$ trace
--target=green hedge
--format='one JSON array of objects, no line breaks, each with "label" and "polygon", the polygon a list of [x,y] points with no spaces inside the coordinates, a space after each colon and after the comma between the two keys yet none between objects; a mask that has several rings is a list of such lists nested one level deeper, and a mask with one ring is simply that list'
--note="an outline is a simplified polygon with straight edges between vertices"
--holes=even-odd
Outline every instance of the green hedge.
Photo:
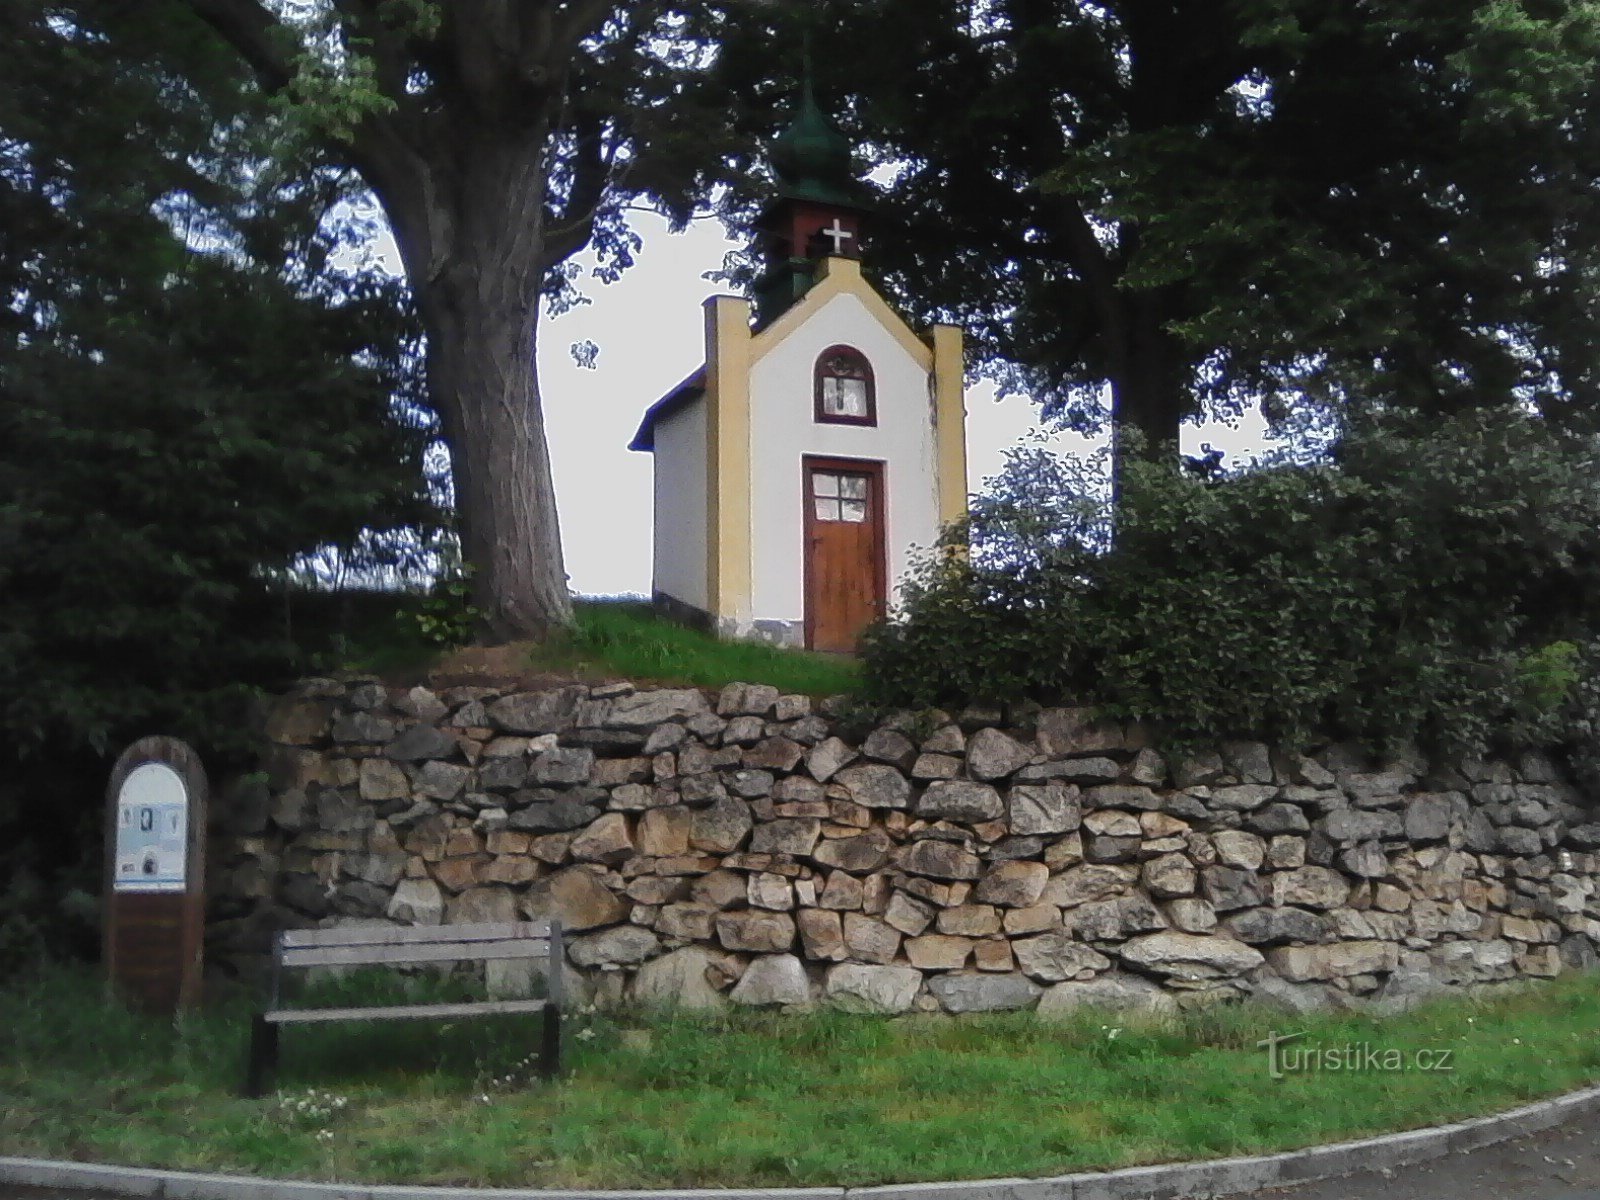
[{"label": "green hedge", "polygon": [[869,695],[881,705],[922,707],[1021,699],[1094,704],[1112,716],[1153,721],[1178,742],[1240,737],[1299,742],[1314,733],[1391,745],[1410,742],[1478,750],[1497,740],[1549,742],[1568,730],[1586,655],[1578,651],[1600,627],[1600,478],[1593,444],[1517,415],[1478,413],[1420,431],[1397,419],[1350,433],[1327,463],[1275,465],[1226,478],[1134,462],[1115,512],[1072,468],[1039,451],[1014,455],[1008,469],[912,583],[901,618],[872,632],[866,651]]}]

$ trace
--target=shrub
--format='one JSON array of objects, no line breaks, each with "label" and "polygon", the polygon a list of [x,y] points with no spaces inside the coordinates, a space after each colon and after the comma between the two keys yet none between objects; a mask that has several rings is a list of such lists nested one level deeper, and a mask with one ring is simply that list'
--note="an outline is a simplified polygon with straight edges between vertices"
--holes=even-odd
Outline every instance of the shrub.
[{"label": "shrub", "polygon": [[1094,704],[1111,716],[1154,722],[1180,742],[1245,736],[1298,742],[1314,732],[1390,745],[1407,741],[1481,751],[1494,740],[1551,740],[1570,733],[1567,706],[1583,675],[1576,646],[1600,632],[1600,487],[1592,446],[1517,414],[1477,413],[1422,431],[1394,417],[1351,432],[1324,464],[1263,466],[1229,478],[1133,462],[1116,509],[1076,474],[1039,451],[1023,452],[908,587],[901,618],[872,632],[866,649],[869,696],[880,704],[920,706],[1021,699]]}]

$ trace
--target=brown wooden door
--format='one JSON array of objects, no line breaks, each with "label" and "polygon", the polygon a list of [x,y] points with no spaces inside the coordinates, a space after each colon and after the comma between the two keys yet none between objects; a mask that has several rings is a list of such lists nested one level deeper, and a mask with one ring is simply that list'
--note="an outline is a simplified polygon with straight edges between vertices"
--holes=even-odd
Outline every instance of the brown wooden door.
[{"label": "brown wooden door", "polygon": [[806,641],[811,649],[854,653],[863,628],[883,613],[886,599],[884,559],[882,464],[855,460],[806,458],[803,463],[806,556]]}]

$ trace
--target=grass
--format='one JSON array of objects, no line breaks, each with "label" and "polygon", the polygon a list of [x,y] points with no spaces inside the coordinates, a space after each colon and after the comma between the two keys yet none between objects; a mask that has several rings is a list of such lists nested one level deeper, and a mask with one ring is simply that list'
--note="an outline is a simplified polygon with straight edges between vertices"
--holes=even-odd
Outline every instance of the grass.
[{"label": "grass", "polygon": [[[529,647],[526,668],[586,680],[625,678],[642,682],[713,688],[732,682],[768,683],[782,691],[818,697],[855,691],[859,681],[858,663],[847,657],[773,647],[761,643],[724,641],[659,617],[647,602],[612,599],[575,601],[575,628],[569,636]],[[385,611],[368,605],[360,622],[346,629],[340,666],[390,677],[420,679],[445,653],[422,636],[414,610],[425,601],[417,597],[395,596]]]},{"label": "grass", "polygon": [[[107,1001],[88,970],[43,969],[0,993],[0,1023],[9,1044],[0,1060],[0,1153],[328,1180],[474,1185],[595,1187],[813,1185],[1047,1174],[1296,1147],[1489,1113],[1600,1079],[1600,986],[1588,976],[1484,998],[1458,998],[1383,1021],[1346,1014],[1297,1019],[1248,1007],[1204,1011],[1164,1022],[1135,1025],[1098,1013],[1053,1026],[1020,1014],[961,1019],[737,1014],[722,1018],[583,1015],[569,1023],[569,1077],[552,1086],[529,1080],[524,1060],[537,1044],[537,1022],[513,1017],[459,1023],[290,1029],[285,1035],[280,1097],[256,1102],[238,1099],[249,1004],[239,997],[178,1024],[136,1016]],[[1258,1043],[1269,1031],[1306,1033],[1295,1046],[1365,1043],[1403,1053],[1452,1051],[1451,1071],[1320,1071],[1270,1078]]]},{"label": "grass", "polygon": [[776,647],[760,643],[724,641],[659,617],[645,601],[585,600],[575,605],[576,631],[568,642],[536,649],[534,662],[554,668],[567,664],[581,671],[608,673],[628,678],[716,688],[730,682],[768,683],[784,692],[820,696],[855,691],[859,678],[856,661],[845,657]]}]

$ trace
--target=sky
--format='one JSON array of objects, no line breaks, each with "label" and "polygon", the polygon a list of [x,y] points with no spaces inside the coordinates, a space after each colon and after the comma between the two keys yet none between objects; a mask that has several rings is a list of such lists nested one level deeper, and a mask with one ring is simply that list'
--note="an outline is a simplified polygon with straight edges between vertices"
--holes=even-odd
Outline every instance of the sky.
[{"label": "sky", "polygon": [[[584,273],[576,285],[590,303],[540,322],[538,366],[569,585],[579,595],[649,594],[651,582],[652,456],[626,449],[646,408],[703,363],[702,301],[728,288],[705,278],[735,245],[715,218],[698,219],[681,233],[670,233],[664,217],[636,210],[629,220],[644,242],[634,266],[610,285],[592,277],[593,255],[578,256]],[[1025,396],[998,398],[992,384],[970,383],[967,391],[969,486],[975,491],[1001,468],[1003,451],[1037,428],[1037,407]],[[1259,417],[1235,429],[1216,425],[1186,429],[1182,448],[1191,454],[1207,441],[1233,458],[1260,449],[1266,441]],[[1052,447],[1066,454],[1091,454],[1097,443],[1064,433],[1049,439]],[[586,340],[600,347],[593,369],[578,366],[570,348]],[[390,241],[376,257],[398,271],[398,257]]]}]

